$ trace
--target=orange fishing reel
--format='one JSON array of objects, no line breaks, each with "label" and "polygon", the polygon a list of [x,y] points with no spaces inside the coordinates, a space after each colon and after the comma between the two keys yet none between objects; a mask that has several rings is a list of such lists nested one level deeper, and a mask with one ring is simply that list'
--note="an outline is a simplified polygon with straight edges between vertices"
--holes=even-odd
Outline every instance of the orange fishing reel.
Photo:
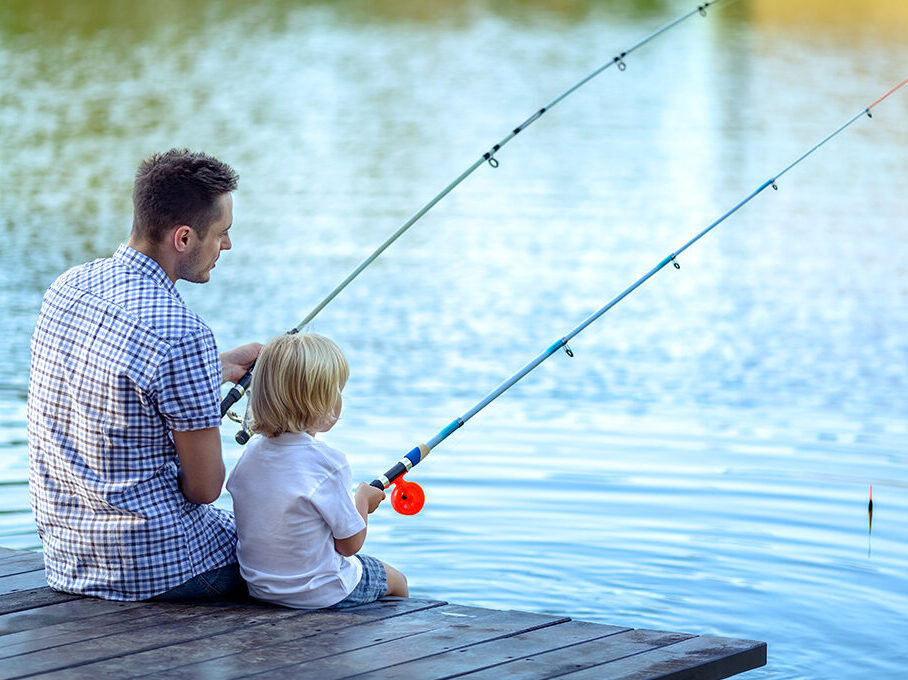
[{"label": "orange fishing reel", "polygon": [[397,463],[383,475],[372,481],[370,485],[376,488],[386,490],[392,486],[391,497],[392,508],[401,515],[416,515],[423,508],[425,501],[425,495],[423,490],[418,484],[404,480],[404,474],[428,455],[431,449],[425,444],[419,444],[410,451]]},{"label": "orange fishing reel", "polygon": [[421,486],[417,483],[405,480],[403,473],[393,481],[393,489],[391,492],[391,504],[393,509],[400,514],[407,515],[413,515],[418,513],[423,508],[425,501],[425,494]]}]

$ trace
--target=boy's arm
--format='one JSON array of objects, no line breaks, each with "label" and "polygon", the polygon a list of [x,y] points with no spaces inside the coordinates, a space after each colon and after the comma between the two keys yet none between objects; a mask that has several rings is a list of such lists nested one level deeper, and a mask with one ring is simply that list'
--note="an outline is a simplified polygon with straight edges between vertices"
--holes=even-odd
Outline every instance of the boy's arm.
[{"label": "boy's arm", "polygon": [[[354,496],[354,505],[366,524],[368,524],[368,514],[372,514],[385,497],[385,492],[363,482],[359,485]],[[341,539],[334,538],[335,549],[338,553],[347,557],[354,555],[363,547],[367,533],[367,527],[364,527],[361,531],[349,537]]]}]

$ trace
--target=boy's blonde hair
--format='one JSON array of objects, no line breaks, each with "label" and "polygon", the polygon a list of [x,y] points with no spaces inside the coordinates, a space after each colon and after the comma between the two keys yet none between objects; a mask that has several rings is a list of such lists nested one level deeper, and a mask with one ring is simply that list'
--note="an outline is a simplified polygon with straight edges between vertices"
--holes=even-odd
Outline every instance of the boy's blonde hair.
[{"label": "boy's blonde hair", "polygon": [[324,431],[336,422],[335,407],[349,375],[349,368],[345,357],[336,343],[322,335],[307,333],[303,334],[286,334],[273,339],[264,346],[256,362],[250,397],[253,431],[271,437],[287,432]]}]

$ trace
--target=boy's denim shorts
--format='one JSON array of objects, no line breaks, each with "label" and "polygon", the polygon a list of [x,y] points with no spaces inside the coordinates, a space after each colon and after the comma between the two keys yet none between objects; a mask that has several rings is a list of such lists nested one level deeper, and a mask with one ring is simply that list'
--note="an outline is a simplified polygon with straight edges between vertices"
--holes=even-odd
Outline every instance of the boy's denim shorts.
[{"label": "boy's denim shorts", "polygon": [[353,556],[362,563],[362,576],[358,584],[345,599],[331,606],[332,609],[340,609],[374,602],[384,596],[387,590],[387,578],[383,563],[379,560],[367,555],[357,554]]}]

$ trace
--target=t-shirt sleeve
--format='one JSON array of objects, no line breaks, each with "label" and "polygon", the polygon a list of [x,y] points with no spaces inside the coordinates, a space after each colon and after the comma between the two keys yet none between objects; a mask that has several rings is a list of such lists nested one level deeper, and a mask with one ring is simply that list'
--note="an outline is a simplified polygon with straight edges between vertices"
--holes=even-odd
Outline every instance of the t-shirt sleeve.
[{"label": "t-shirt sleeve", "polygon": [[351,494],[344,484],[342,471],[338,470],[324,480],[311,497],[311,501],[331,530],[333,537],[339,539],[347,538],[356,534],[366,527],[364,520],[356,509]]},{"label": "t-shirt sleeve", "polygon": [[155,381],[155,394],[158,410],[168,427],[177,431],[187,431],[219,426],[221,422],[220,413],[220,389],[221,365],[214,338],[207,327],[181,339],[179,343],[173,345],[158,369]]}]

